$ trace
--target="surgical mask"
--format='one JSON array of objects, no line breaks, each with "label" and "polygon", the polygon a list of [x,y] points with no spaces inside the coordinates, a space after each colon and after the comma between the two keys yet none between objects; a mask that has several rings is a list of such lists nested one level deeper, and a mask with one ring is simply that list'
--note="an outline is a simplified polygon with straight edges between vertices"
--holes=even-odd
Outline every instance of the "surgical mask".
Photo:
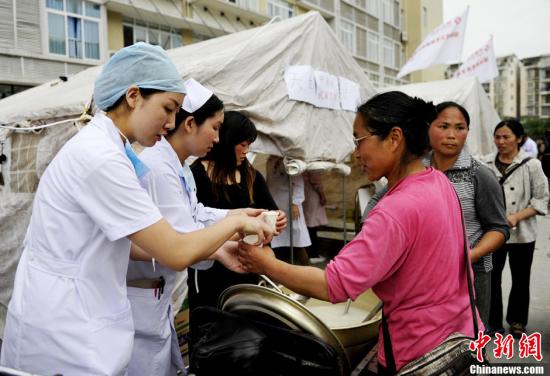
[{"label": "surgical mask", "polygon": [[140,160],[134,151],[129,141],[125,135],[119,130],[120,135],[125,139],[124,147],[126,154],[133,166],[137,177],[140,181],[150,170],[147,165]]},{"label": "surgical mask", "polygon": [[185,162],[179,172],[179,175],[183,182],[188,193],[192,194],[196,189],[196,184],[191,169]]}]

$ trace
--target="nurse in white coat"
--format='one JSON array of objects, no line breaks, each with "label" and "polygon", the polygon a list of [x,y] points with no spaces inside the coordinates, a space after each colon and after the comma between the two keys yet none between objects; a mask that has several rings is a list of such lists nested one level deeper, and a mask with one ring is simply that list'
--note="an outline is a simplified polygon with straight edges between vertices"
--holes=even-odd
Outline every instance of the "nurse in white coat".
[{"label": "nurse in white coat", "polygon": [[162,48],[141,43],[117,51],[104,67],[95,83],[94,98],[98,107],[107,113],[98,113],[85,128],[66,143],[47,168],[39,184],[33,205],[33,211],[16,275],[13,295],[9,305],[0,361],[1,365],[39,374],[90,375],[125,375],[131,355],[134,333],[131,311],[126,294],[126,277],[131,241],[164,265],[180,270],[208,257],[237,232],[258,234],[262,240],[269,240],[271,235],[268,227],[260,220],[241,215],[227,217],[209,228],[186,234],[177,233],[163,217],[137,179],[147,173],[147,167],[137,158],[130,145],[134,140],[151,147],[174,125],[174,118],[183,100],[184,86],[178,72]]},{"label": "nurse in white coat", "polygon": [[[292,226],[293,228],[293,246],[301,248],[310,246],[311,242],[305,220],[302,204],[305,198],[304,191],[304,181],[302,175],[290,176],[292,187],[292,206],[289,211],[293,218]],[[289,208],[289,188],[288,181],[289,177],[286,173],[284,167],[283,159],[275,156],[270,156],[267,162],[266,171],[267,169],[267,183],[274,200],[279,208]],[[273,238],[271,245],[273,248],[280,247],[290,247],[290,230],[288,227],[276,237]]]},{"label": "nurse in white coat", "polygon": [[[152,170],[141,182],[165,218],[177,231],[185,233],[201,229],[225,218],[228,213],[233,214],[237,212],[206,207],[197,201],[195,181],[188,165],[185,161],[188,157],[205,155],[219,139],[219,130],[224,120],[223,102],[209,90],[191,78],[185,85],[187,93],[181,109],[176,116],[176,127],[170,130],[167,136],[150,148],[145,149],[138,157]],[[179,273],[159,264],[153,267],[150,258],[146,256],[142,261],[130,261],[127,275],[128,295],[131,304],[135,328],[134,346],[128,370],[128,375],[149,375],[162,376],[176,375],[177,370],[185,370],[172,319],[173,315],[170,304],[170,293],[173,289],[177,278],[182,277]],[[214,254],[214,259],[222,261],[227,249],[237,250],[237,242],[227,242],[222,249]],[[262,209],[245,209],[249,213],[256,216]],[[206,260],[194,267],[204,268],[210,266]],[[154,288],[163,284],[164,294]]]}]

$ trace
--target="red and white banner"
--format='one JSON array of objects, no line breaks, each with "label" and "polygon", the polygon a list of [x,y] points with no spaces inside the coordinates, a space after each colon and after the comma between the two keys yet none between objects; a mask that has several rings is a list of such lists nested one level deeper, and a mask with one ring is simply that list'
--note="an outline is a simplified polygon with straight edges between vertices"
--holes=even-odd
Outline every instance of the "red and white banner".
[{"label": "red and white banner", "polygon": [[461,60],[466,25],[469,7],[462,14],[444,23],[432,31],[428,35],[416,50],[411,57],[398,73],[397,78],[401,78],[411,72],[423,69],[435,64],[442,63],[452,63]]},{"label": "red and white banner", "polygon": [[454,78],[463,77],[468,77],[477,76],[480,83],[487,82],[498,76],[498,69],[494,51],[493,38],[491,37],[487,43],[473,53],[468,58],[456,71],[453,76]]}]

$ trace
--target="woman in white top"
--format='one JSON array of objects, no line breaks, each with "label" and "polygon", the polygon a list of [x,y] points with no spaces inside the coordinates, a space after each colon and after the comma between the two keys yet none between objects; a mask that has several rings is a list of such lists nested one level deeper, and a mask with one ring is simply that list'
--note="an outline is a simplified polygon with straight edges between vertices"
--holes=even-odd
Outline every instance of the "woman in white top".
[{"label": "woman in white top", "polygon": [[9,305],[0,362],[4,366],[40,374],[91,375],[125,375],[133,346],[134,328],[130,306],[126,294],[126,277],[131,241],[164,265],[180,270],[209,256],[237,232],[258,234],[262,240],[269,240],[271,235],[268,227],[258,219],[242,216],[231,216],[206,229],[188,234],[177,233],[163,217],[139,182],[148,169],[136,156],[129,144],[135,140],[146,146],[153,146],[174,124],[175,115],[182,103],[185,91],[180,75],[162,48],[142,43],[119,50],[107,63],[95,82],[94,97],[97,106],[106,113],[98,113],[85,128],[65,144],[47,168],[39,184],[33,206],[33,211],[16,275],[13,295]]},{"label": "woman in white top", "polygon": [[[176,115],[176,126],[163,138],[152,147],[144,150],[139,157],[152,170],[141,182],[163,215],[176,231],[184,233],[195,231],[217,222],[229,215],[244,212],[253,215],[261,213],[262,209],[225,210],[206,207],[197,201],[195,182],[189,166],[185,161],[189,156],[204,156],[219,139],[219,130],[224,120],[223,102],[209,90],[191,78],[185,85],[187,92],[181,109]],[[139,257],[135,252],[133,256],[141,261],[130,261],[127,277],[129,299],[131,304],[135,327],[134,346],[128,370],[128,375],[176,375],[177,370],[185,370],[172,320],[173,316],[170,304],[170,297],[176,281],[181,275],[169,268],[162,265],[152,265],[150,256]],[[227,253],[237,249],[237,242],[227,242],[212,257],[230,268],[236,269]],[[192,267],[203,268],[211,265],[207,260]],[[159,293],[158,285],[161,285],[165,293]]]},{"label": "woman in white top", "polygon": [[549,197],[548,183],[538,159],[529,157],[521,148],[525,135],[523,126],[516,120],[504,120],[497,125],[494,132],[494,142],[499,152],[488,158],[487,163],[497,176],[505,194],[505,198],[507,221],[510,228],[510,238],[500,249],[493,253],[493,263],[494,267],[491,280],[491,304],[489,324],[493,331],[503,332],[503,313],[501,276],[508,255],[512,279],[512,283],[509,299],[506,320],[510,326],[510,332],[514,337],[519,338],[526,332],[526,326],[528,322],[530,273],[537,234],[537,224],[536,215],[546,215]]}]

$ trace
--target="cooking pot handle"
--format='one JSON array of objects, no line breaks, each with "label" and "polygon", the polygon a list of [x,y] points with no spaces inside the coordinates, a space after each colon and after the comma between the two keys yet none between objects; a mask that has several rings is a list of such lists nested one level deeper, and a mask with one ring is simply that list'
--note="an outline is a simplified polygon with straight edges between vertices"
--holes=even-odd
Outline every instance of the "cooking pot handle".
[{"label": "cooking pot handle", "polygon": [[270,287],[282,294],[283,294],[282,290],[268,277],[265,275],[261,274],[260,277],[261,281],[257,284],[260,286]]}]

